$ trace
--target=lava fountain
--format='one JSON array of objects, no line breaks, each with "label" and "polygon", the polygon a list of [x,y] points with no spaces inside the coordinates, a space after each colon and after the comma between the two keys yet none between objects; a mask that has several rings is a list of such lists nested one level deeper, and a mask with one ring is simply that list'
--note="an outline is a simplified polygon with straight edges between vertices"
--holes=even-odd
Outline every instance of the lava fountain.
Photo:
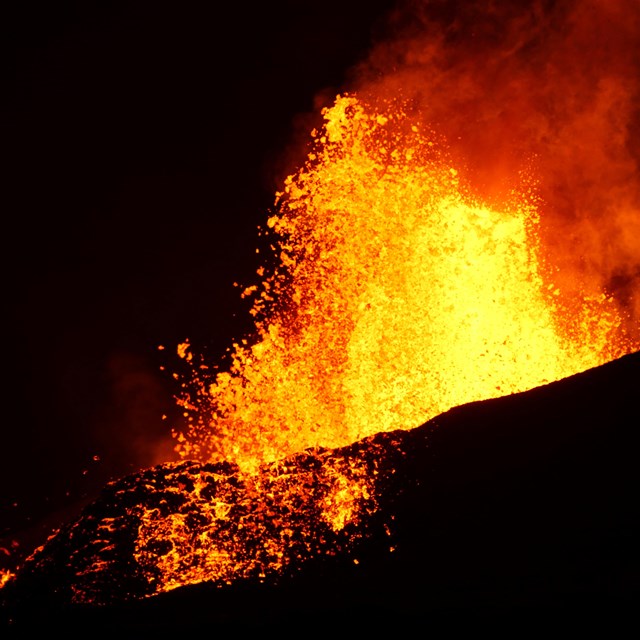
[{"label": "lava fountain", "polygon": [[[621,208],[608,203],[600,178],[603,167],[617,167],[626,184],[637,185],[637,169],[625,139],[612,135],[611,108],[633,111],[617,89],[630,74],[598,76],[584,89],[582,64],[566,62],[595,18],[533,3],[533,11],[509,13],[504,34],[493,3],[461,3],[462,17],[434,36],[433,31],[390,45],[393,72],[382,73],[378,48],[358,90],[341,93],[321,111],[322,121],[310,131],[305,161],[283,181],[261,235],[268,250],[254,282],[243,284],[242,296],[250,300],[255,331],[230,347],[226,364],[205,362],[187,341],[177,347],[188,373],[176,374],[187,426],[173,431],[181,460],[112,484],[101,504],[45,546],[65,558],[71,601],[84,603],[151,595],[203,581],[225,586],[240,579],[263,581],[313,556],[330,555],[364,533],[381,489],[380,476],[392,471],[393,435],[409,431],[456,406],[533,389],[639,350],[633,270],[638,250],[636,192],[615,180]],[[608,237],[604,254],[585,235],[559,250],[571,216],[556,216],[559,201],[581,203],[573,218],[589,219],[589,203],[610,213],[620,231],[626,219],[630,231]],[[566,118],[567,88],[599,98],[591,111],[581,105],[574,120]],[[595,162],[577,153],[580,145],[566,139],[566,131],[605,149]],[[623,20],[618,3],[586,3],[615,26]],[[45,570],[49,561],[37,552],[24,564],[33,576]],[[471,10],[473,55],[465,47],[464,28],[469,6]],[[616,295],[610,285],[616,273],[625,275],[624,296]],[[600,50],[605,57],[617,47],[608,28]],[[631,267],[622,272],[611,265],[617,248]],[[534,81],[541,68],[556,82],[538,89]],[[574,269],[573,248],[578,247],[585,269]],[[504,164],[519,143],[521,152],[507,171]],[[123,576],[129,576],[136,586],[123,588]],[[68,540],[76,540],[73,553],[67,553]],[[544,135],[532,135],[534,123]],[[475,120],[481,131],[469,132]]]},{"label": "lava fountain", "polygon": [[[522,175],[521,186],[501,208],[481,202],[461,180],[438,135],[417,125],[399,102],[367,104],[354,95],[341,95],[323,113],[325,126],[311,133],[312,146],[304,166],[286,180],[264,232],[272,249],[271,261],[258,270],[259,282],[244,289],[243,296],[252,296],[256,335],[234,345],[228,370],[212,369],[195,356],[186,342],[177,351],[191,368],[178,399],[191,419],[188,431],[176,433],[178,451],[185,460],[200,460],[204,466],[176,468],[184,495],[176,513],[150,506],[140,513],[135,559],[153,577],[151,593],[205,581],[228,585],[240,579],[267,580],[313,557],[345,549],[364,532],[375,510],[394,435],[381,447],[375,436],[416,427],[455,406],[523,391],[592,368],[638,349],[613,296],[584,291],[578,308],[573,289],[569,306],[542,249],[538,232],[540,203],[533,176]],[[360,443],[355,453],[333,456],[330,451],[348,451],[351,444]]]},{"label": "lava fountain", "polygon": [[[534,176],[521,175],[521,185],[500,208],[479,201],[461,180],[442,140],[432,131],[420,128],[398,101],[369,105],[353,95],[341,95],[324,113],[324,127],[312,133],[313,146],[303,167],[287,179],[266,228],[274,254],[272,271],[260,268],[261,281],[243,292],[252,296],[257,339],[233,345],[231,369],[206,377],[207,368],[193,367],[194,378],[186,381],[181,403],[194,414],[188,431],[176,435],[181,456],[209,461],[235,460],[244,468],[270,462],[310,447],[340,447],[376,433],[415,427],[453,406],[525,390],[610,361],[638,347],[625,332],[623,319],[612,295],[582,291],[580,306],[568,314],[553,266],[547,262],[538,235],[540,203]],[[186,343],[179,351],[190,362],[197,362]]]}]

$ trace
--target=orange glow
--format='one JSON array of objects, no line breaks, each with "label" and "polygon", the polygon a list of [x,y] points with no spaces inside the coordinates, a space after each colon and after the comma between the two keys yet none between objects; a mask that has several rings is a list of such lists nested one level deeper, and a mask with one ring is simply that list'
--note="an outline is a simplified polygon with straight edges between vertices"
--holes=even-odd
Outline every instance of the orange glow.
[{"label": "orange glow", "polygon": [[175,493],[178,510],[162,500],[156,508],[135,508],[140,524],[134,558],[149,578],[151,590],[155,593],[206,580],[222,586],[241,579],[263,580],[269,576],[277,575],[294,563],[304,561],[330,549],[335,535],[350,530],[346,543],[358,537],[357,523],[376,507],[366,488],[371,472],[362,459],[349,465],[338,459],[330,458],[328,450],[314,450],[264,467],[260,473],[249,474],[236,471],[231,474],[212,468],[193,473],[179,463],[166,464],[170,481],[166,490]]},{"label": "orange glow", "polygon": [[8,582],[14,578],[15,578],[15,573],[11,571],[3,569],[0,569],[0,589],[5,586]]}]

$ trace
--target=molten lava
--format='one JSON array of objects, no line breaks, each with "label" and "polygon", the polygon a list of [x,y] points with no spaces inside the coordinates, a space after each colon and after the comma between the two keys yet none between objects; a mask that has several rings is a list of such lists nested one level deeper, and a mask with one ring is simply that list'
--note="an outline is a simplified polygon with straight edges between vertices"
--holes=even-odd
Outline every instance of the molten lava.
[{"label": "molten lava", "polygon": [[[637,348],[624,332],[622,320],[611,296],[583,292],[579,308],[568,313],[551,264],[546,263],[538,233],[539,207],[533,177],[522,176],[521,191],[513,190],[510,201],[497,208],[476,200],[449,160],[444,143],[432,132],[420,129],[397,101],[369,106],[353,95],[343,95],[324,111],[324,129],[312,132],[313,144],[305,165],[287,180],[267,224],[277,262],[270,274],[244,292],[252,296],[258,340],[234,345],[231,368],[208,380],[194,366],[195,380],[185,383],[182,406],[195,412],[190,428],[177,436],[181,456],[209,461],[232,460],[249,469],[311,447],[339,447],[382,431],[413,428],[453,406],[526,390],[612,360]],[[191,358],[187,345],[181,345],[180,355]]]},{"label": "molten lava", "polygon": [[[385,90],[341,94],[322,113],[323,125],[312,131],[305,163],[285,180],[263,232],[272,252],[242,295],[251,299],[256,331],[230,348],[228,367],[203,362],[185,341],[177,351],[189,369],[178,399],[188,419],[186,428],[175,429],[176,450],[183,460],[112,486],[105,503],[119,502],[118,521],[103,516],[98,525],[102,535],[85,541],[86,556],[73,558],[74,597],[79,603],[98,600],[94,577],[109,580],[111,561],[132,570],[142,587],[130,593],[150,595],[206,580],[223,586],[240,579],[262,580],[317,554],[331,554],[333,544],[345,548],[376,509],[376,462],[368,443],[358,455],[333,456],[327,452],[418,427],[455,406],[525,391],[608,362],[640,349],[630,310],[590,276],[563,270],[555,260],[560,252],[543,244],[539,225],[549,206],[537,181],[554,177],[554,171],[519,173],[510,188],[489,199],[481,197],[446,139],[426,126],[419,101],[385,98],[416,75],[381,76]],[[423,93],[442,100],[441,112],[477,109],[480,94],[523,60],[534,59],[545,72],[554,68],[536,47],[509,40],[503,53],[490,59],[500,70],[475,87],[477,56],[437,57],[435,43],[406,53],[404,72],[413,74],[423,60],[442,73]],[[529,95],[511,75],[504,83],[509,110],[495,107],[502,94],[498,90],[483,112],[484,120],[538,141],[530,131],[545,108],[553,114],[566,99],[561,90],[541,91],[523,125],[510,109],[523,108]],[[637,172],[624,145],[606,129],[596,141],[620,158],[627,173]],[[452,84],[440,83],[443,70],[459,66],[462,101],[447,98]],[[541,138],[561,141],[568,132],[590,133],[591,119],[581,128],[544,126]],[[126,529],[131,557],[124,562],[113,552],[119,529]],[[91,514],[68,530],[71,539],[81,539],[94,523]],[[626,254],[637,252],[637,237],[628,232],[624,236]],[[481,44],[491,51],[502,41],[489,30]],[[588,171],[581,203],[589,200],[595,179]],[[608,156],[594,169],[612,165]],[[27,563],[38,568],[38,553]],[[610,86],[596,78],[594,87]]]},{"label": "molten lava", "polygon": [[[191,367],[192,377],[184,381],[179,401],[192,420],[185,433],[176,433],[178,451],[185,459],[108,486],[98,516],[90,511],[47,545],[53,551],[67,539],[77,541],[68,565],[73,603],[101,603],[117,597],[107,589],[111,578],[131,569],[130,586],[115,588],[131,598],[147,597],[192,583],[209,582],[222,586],[241,580],[262,581],[290,572],[312,558],[346,550],[367,531],[382,492],[374,438],[387,433],[386,456],[392,448],[394,434],[413,429],[456,406],[527,390],[613,360],[640,347],[625,332],[623,319],[612,296],[584,293],[577,306],[573,294],[568,303],[543,252],[538,233],[540,203],[532,176],[525,176],[502,207],[481,202],[460,178],[442,140],[416,123],[398,101],[367,104],[355,95],[341,95],[324,112],[324,127],[311,133],[313,142],[304,167],[286,180],[266,229],[275,258],[259,270],[260,281],[243,292],[253,297],[256,336],[234,345],[230,368],[209,377],[188,343],[178,345],[178,355]],[[36,553],[26,562],[26,575],[47,572],[48,556]]]},{"label": "molten lava", "polygon": [[[388,431],[412,429],[455,406],[526,390],[605,363],[639,348],[625,333],[623,320],[612,297],[584,291],[578,305],[558,287],[553,266],[547,262],[538,237],[539,203],[533,177],[522,176],[521,185],[501,207],[480,202],[460,179],[437,135],[419,127],[397,101],[370,106],[353,95],[342,95],[324,113],[324,128],[312,133],[313,144],[304,167],[287,179],[266,227],[275,259],[258,271],[260,282],[245,289],[243,296],[252,296],[257,338],[234,345],[230,368],[210,378],[186,342],[177,349],[194,374],[184,382],[180,402],[192,420],[186,433],[176,433],[180,456],[210,464],[235,463],[234,482],[216,483],[199,472],[177,486],[187,503],[171,513],[155,507],[141,513],[135,559],[153,578],[152,593],[203,581],[225,584],[244,578],[263,579],[319,552],[317,536],[322,529],[357,536],[358,526],[376,511],[376,472],[370,458],[323,459],[323,453]],[[241,504],[252,505],[239,514]]]}]

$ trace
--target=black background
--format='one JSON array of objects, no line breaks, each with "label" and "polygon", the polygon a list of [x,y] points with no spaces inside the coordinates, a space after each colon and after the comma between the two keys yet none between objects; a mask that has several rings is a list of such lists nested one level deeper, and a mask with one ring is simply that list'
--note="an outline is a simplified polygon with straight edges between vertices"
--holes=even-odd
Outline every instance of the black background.
[{"label": "black background", "polygon": [[0,534],[5,547],[13,540],[37,538],[89,499],[109,480],[172,456],[171,426],[181,419],[173,397],[178,387],[170,372],[178,366],[175,346],[187,339],[213,363],[250,328],[250,320],[234,282],[252,283],[257,265],[258,226],[264,223],[280,182],[299,162],[304,140],[322,106],[348,86],[349,69],[363,57],[383,30],[392,1],[219,3],[196,0],[177,3],[133,0],[126,2],[22,2],[2,10],[3,74],[2,126],[3,228],[3,401]]}]

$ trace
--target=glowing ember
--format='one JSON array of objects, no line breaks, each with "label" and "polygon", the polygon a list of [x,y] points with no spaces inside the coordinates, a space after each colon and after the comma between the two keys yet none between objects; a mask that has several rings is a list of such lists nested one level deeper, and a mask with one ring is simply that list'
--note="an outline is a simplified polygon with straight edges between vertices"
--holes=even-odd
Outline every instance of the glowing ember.
[{"label": "glowing ember", "polygon": [[[289,178],[276,199],[277,213],[267,221],[277,262],[271,273],[244,293],[253,296],[258,340],[234,345],[231,367],[211,380],[198,374],[185,384],[182,404],[194,415],[188,432],[177,436],[181,456],[211,461],[234,460],[247,470],[312,446],[338,447],[381,431],[413,428],[453,406],[525,390],[598,365],[638,348],[625,335],[614,301],[603,293],[596,298],[584,291],[578,307],[568,312],[551,267],[545,264],[538,237],[538,206],[533,180],[523,177],[523,187],[501,208],[487,206],[473,197],[433,132],[420,129],[396,102],[370,107],[352,95],[344,95],[324,112],[324,130],[311,133],[315,141],[305,166]],[[182,344],[179,355],[191,361],[192,355]]]},{"label": "glowing ember", "polygon": [[12,572],[8,570],[0,570],[0,588],[1,588],[6,585],[9,581],[15,578],[15,574]]}]

